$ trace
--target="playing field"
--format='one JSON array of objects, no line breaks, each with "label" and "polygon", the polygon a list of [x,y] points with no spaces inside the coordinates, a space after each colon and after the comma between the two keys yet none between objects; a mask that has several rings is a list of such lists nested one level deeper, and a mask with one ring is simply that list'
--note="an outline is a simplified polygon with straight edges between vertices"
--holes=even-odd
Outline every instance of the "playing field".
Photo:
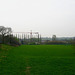
[{"label": "playing field", "polygon": [[[0,75],[75,75],[75,51],[72,46],[68,45],[21,45],[23,46],[15,47],[11,47],[8,51],[8,49],[7,47],[7,51],[4,52],[4,56],[3,53],[1,56],[0,54]],[[1,51],[0,53],[1,54]]]}]

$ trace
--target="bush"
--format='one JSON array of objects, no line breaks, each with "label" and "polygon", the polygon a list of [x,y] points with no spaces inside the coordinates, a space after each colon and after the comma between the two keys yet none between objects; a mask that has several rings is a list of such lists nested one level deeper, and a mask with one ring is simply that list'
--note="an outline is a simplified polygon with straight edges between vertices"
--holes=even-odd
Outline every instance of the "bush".
[{"label": "bush", "polygon": [[16,46],[20,46],[21,44],[17,38],[12,36],[7,35],[6,37],[5,35],[4,42],[4,43],[9,45]]},{"label": "bush", "polygon": [[44,44],[49,44],[47,45],[51,44],[60,45],[64,44],[68,44],[68,42],[64,41],[48,41],[43,43]]}]

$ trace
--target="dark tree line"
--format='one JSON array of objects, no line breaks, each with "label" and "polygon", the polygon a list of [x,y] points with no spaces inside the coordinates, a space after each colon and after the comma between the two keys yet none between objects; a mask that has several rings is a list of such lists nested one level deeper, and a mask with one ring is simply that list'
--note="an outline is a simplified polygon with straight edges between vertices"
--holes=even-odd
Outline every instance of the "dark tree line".
[{"label": "dark tree line", "polygon": [[14,36],[10,33],[12,33],[12,29],[9,27],[0,26],[0,43],[4,44],[15,45],[13,46],[18,45],[20,45],[19,41],[16,37],[12,37]]}]

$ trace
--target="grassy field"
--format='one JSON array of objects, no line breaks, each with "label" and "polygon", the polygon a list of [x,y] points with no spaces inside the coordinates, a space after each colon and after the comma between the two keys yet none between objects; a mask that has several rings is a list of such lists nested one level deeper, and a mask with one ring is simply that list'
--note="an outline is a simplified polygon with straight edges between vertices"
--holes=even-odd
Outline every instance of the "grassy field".
[{"label": "grassy field", "polygon": [[75,75],[75,50],[71,47],[73,46],[67,45],[24,45],[17,47],[12,47],[4,45],[2,46],[4,47],[0,49],[0,75]]}]

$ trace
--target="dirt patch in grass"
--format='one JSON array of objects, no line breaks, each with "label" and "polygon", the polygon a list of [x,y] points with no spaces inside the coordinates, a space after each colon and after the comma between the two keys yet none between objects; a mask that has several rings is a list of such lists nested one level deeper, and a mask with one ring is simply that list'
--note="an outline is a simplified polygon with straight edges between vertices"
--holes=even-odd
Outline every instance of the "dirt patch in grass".
[{"label": "dirt patch in grass", "polygon": [[29,67],[26,67],[25,73],[27,74],[25,75],[30,75],[30,71],[31,67],[27,66]]}]

